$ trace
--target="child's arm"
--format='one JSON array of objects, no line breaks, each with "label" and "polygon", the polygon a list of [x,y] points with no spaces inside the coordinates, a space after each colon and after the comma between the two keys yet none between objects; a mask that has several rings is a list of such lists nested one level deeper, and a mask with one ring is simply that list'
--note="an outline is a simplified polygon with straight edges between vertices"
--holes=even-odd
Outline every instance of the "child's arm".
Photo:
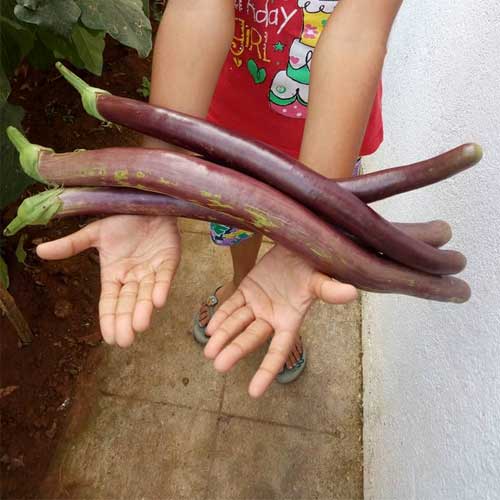
[{"label": "child's arm", "polygon": [[[169,0],[156,36],[152,69],[150,103],[203,118],[206,116],[224,62],[230,47],[234,30],[234,7],[233,0]],[[147,145],[151,146],[154,142],[164,144],[157,140],[147,138]]]},{"label": "child's arm", "polygon": [[347,177],[351,175],[354,164],[358,156],[380,78],[386,51],[387,40],[395,17],[403,0],[342,0],[333,13],[319,40],[312,62],[310,94],[307,117],[300,158],[306,164],[323,175],[332,178]]}]

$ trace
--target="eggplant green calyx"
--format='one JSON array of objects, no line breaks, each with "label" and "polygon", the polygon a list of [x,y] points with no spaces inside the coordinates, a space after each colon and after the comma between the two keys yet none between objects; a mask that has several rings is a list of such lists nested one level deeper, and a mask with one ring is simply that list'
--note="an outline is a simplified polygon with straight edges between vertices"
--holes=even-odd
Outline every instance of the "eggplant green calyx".
[{"label": "eggplant green calyx", "polygon": [[25,227],[29,225],[46,225],[59,211],[63,204],[59,196],[63,192],[63,188],[55,188],[43,192],[28,198],[24,200],[18,208],[17,215],[4,230],[4,236],[12,236]]},{"label": "eggplant green calyx", "polygon": [[97,100],[99,95],[109,94],[109,92],[98,88],[92,87],[89,85],[82,79],[65,67],[61,62],[57,62],[56,67],[62,75],[81,95],[83,107],[88,114],[104,122],[108,121],[97,111]]},{"label": "eggplant green calyx", "polygon": [[40,153],[46,151],[44,152],[55,153],[52,149],[30,143],[24,135],[17,129],[15,127],[9,126],[7,129],[7,134],[9,139],[19,153],[19,160],[22,168],[26,174],[42,183],[47,184],[47,181],[41,177],[38,168]]}]

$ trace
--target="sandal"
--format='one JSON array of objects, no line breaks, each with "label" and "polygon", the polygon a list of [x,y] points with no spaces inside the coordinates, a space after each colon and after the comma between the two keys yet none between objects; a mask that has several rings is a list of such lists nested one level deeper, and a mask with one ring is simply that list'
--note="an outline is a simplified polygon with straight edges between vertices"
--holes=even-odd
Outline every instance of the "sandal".
[{"label": "sandal", "polygon": [[[203,345],[207,344],[210,338],[206,334],[206,326],[201,326],[199,316],[199,310],[195,315],[194,319],[193,332],[193,336],[197,342]],[[216,308],[219,303],[219,300],[216,295],[217,291],[222,288],[222,286],[218,286],[213,293],[213,294],[208,297],[205,303],[208,309],[209,320],[207,324],[213,316],[215,312]]]},{"label": "sandal", "polygon": [[283,369],[276,377],[276,381],[281,384],[287,384],[292,382],[296,380],[302,373],[306,365],[306,353],[304,347],[300,358],[294,365],[292,368],[288,368],[286,364],[284,365]]}]

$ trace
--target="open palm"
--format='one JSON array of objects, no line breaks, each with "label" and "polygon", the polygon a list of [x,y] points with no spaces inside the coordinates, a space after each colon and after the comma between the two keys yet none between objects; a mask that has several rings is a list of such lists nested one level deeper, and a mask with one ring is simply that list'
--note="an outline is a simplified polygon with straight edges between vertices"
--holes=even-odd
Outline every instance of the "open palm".
[{"label": "open palm", "polygon": [[212,337],[205,348],[205,355],[214,361],[214,366],[218,371],[225,372],[229,370],[241,359],[258,348],[273,335],[269,349],[257,372],[250,383],[249,392],[252,397],[261,396],[282,369],[297,338],[299,329],[313,301],[319,299],[331,304],[338,304],[350,302],[356,298],[357,292],[353,286],[340,283],[315,270],[297,254],[291,252],[277,245],[261,259],[240,284],[236,292],[220,306],[208,325],[207,332]]},{"label": "open palm", "polygon": [[52,260],[70,257],[94,246],[99,252],[101,271],[101,293],[99,305],[100,326],[103,337],[107,343],[127,347],[133,342],[135,332],[143,332],[149,327],[154,306],[158,308],[165,304],[169,289],[180,260],[180,236],[175,218],[163,216],[136,216],[116,215],[94,222],[77,232],[57,240],[42,244],[37,247],[37,253],[41,258]]}]

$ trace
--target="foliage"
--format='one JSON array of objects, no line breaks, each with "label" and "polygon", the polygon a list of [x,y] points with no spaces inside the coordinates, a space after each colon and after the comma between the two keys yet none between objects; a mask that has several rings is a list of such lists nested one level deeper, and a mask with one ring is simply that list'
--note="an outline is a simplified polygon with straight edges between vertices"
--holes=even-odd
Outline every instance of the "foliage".
[{"label": "foliage", "polygon": [[0,255],[0,286],[2,286],[6,289],[10,288],[9,287],[9,278],[8,269],[7,265],[2,257]]},{"label": "foliage", "polygon": [[7,79],[23,58],[27,56],[30,63],[37,67],[45,67],[55,59],[63,58],[80,68],[84,68],[98,75],[102,72],[102,58],[104,47],[104,36],[108,34],[123,44],[136,49],[141,57],[147,56],[152,48],[151,24],[144,10],[147,2],[140,0],[2,0],[0,15],[1,51],[0,95],[3,100],[9,93]]},{"label": "foliage", "polygon": [[12,105],[8,103],[4,103],[0,108],[0,153],[1,157],[0,166],[0,209],[15,201],[18,197],[26,188],[35,181],[25,174],[18,165],[18,153],[8,139],[5,131],[10,124],[20,128],[24,112],[21,107]]},{"label": "foliage", "polygon": [[142,80],[141,87],[137,89],[137,93],[141,95],[145,98],[147,98],[150,96],[151,84],[151,83],[148,77],[144,76],[143,75]]},{"label": "foliage", "polygon": [[[160,22],[162,15],[167,3],[167,0],[153,0],[151,5],[150,14],[149,14],[151,18],[158,22]],[[145,3],[148,0],[144,0]]]},{"label": "foliage", "polygon": [[5,130],[8,125],[19,127],[23,114],[22,108],[6,103],[11,90],[9,81],[18,66],[23,61],[39,69],[47,69],[58,59],[65,59],[78,68],[85,69],[97,75],[101,74],[103,66],[103,53],[105,46],[105,36],[109,35],[125,45],[136,49],[141,57],[147,56],[152,48],[152,28],[148,16],[150,3],[146,0],[1,0],[0,5],[0,143],[2,159],[0,167],[0,210],[16,199],[31,182],[19,169],[18,160],[5,135]]},{"label": "foliage", "polygon": [[27,254],[26,250],[24,248],[24,244],[27,237],[27,236],[26,232],[19,237],[15,253],[17,259],[19,263],[24,264],[26,260]]}]

